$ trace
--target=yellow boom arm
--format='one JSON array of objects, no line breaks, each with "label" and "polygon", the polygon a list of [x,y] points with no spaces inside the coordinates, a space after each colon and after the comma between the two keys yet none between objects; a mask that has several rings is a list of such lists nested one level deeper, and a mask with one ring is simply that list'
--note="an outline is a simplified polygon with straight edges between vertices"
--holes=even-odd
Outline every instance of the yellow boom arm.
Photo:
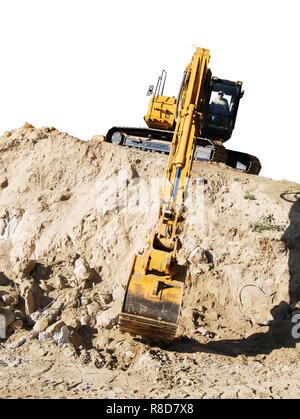
[{"label": "yellow boom arm", "polygon": [[200,126],[202,120],[201,105],[204,96],[205,80],[208,70],[209,56],[209,50],[197,47],[191,62],[186,68],[185,79],[180,92],[180,106],[176,126],[173,137],[163,185],[161,189],[161,194],[159,218],[157,229],[148,241],[150,247],[144,256],[135,255],[132,265],[122,310],[119,321],[121,330],[148,337],[154,340],[169,341],[175,337],[183,294],[183,280],[176,277],[176,260],[177,242],[176,233],[179,217],[183,210],[183,203],[185,180],[190,176],[196,143],[195,135],[196,127]]}]

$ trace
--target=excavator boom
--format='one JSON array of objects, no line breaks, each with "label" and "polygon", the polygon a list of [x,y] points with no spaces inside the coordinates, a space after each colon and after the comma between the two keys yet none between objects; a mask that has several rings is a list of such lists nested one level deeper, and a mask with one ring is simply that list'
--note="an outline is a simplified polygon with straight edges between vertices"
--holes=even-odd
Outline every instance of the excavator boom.
[{"label": "excavator boom", "polygon": [[181,103],[177,110],[178,116],[172,139],[163,185],[161,191],[159,218],[156,229],[148,241],[149,247],[144,255],[135,255],[132,264],[122,309],[119,318],[119,323],[121,331],[143,336],[155,341],[169,341],[175,338],[183,295],[183,279],[178,273],[176,262],[177,243],[177,226],[183,215],[183,203],[185,180],[190,176],[193,162],[196,144],[196,128],[200,126],[203,118],[203,100],[205,96],[206,80],[210,55],[209,50],[197,47],[191,61],[186,70],[181,92]]}]

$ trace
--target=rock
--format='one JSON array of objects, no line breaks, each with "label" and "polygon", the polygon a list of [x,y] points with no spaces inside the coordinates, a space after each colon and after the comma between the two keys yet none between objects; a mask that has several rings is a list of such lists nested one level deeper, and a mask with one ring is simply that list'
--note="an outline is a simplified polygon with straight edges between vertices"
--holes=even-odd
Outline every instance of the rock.
[{"label": "rock", "polygon": [[4,178],[0,178],[0,189],[6,188],[8,185],[8,181],[7,177],[2,177]]},{"label": "rock", "polygon": [[74,273],[77,278],[78,279],[83,281],[86,280],[90,280],[92,276],[91,274],[91,270],[88,264],[83,258],[80,258],[75,261]]},{"label": "rock", "polygon": [[28,275],[32,272],[36,265],[36,263],[34,260],[30,259],[28,260],[23,260],[15,263],[14,271],[23,273],[24,275]]},{"label": "rock", "polygon": [[14,233],[22,217],[24,211],[20,209],[12,208],[8,210],[3,208],[0,212],[0,238],[6,240]]},{"label": "rock", "polygon": [[113,312],[109,309],[99,314],[98,315],[96,319],[98,328],[99,327],[103,327],[107,329],[111,329],[115,324],[117,324],[118,317],[118,313]]},{"label": "rock", "polygon": [[98,312],[99,312],[99,307],[98,303],[94,302],[92,303],[87,305],[86,308],[87,312],[90,317],[96,317]]},{"label": "rock", "polygon": [[42,331],[44,332],[40,332],[38,335],[38,340],[41,341],[52,338],[52,335],[47,331]]},{"label": "rock", "polygon": [[84,314],[85,315],[81,316],[79,322],[80,320],[80,325],[83,326],[89,326],[89,324],[90,320],[88,315]]},{"label": "rock", "polygon": [[38,332],[38,333],[43,332],[48,328],[49,324],[48,319],[45,317],[41,317],[43,318],[38,319],[35,324],[33,328],[33,331]]},{"label": "rock", "polygon": [[19,330],[23,328],[23,321],[20,319],[18,319],[14,321],[10,326],[10,328],[14,331]]},{"label": "rock", "polygon": [[62,327],[65,326],[65,322],[64,322],[60,320],[61,321],[58,321],[52,325],[47,328],[46,331],[52,335],[53,337],[55,333],[59,332]]},{"label": "rock", "polygon": [[13,312],[7,309],[4,309],[0,307],[0,315],[3,316],[3,317],[5,321],[6,327],[11,325],[14,321],[15,320],[15,316]]},{"label": "rock", "polygon": [[70,334],[70,332],[67,326],[62,326],[59,332],[55,333],[54,332],[53,339],[59,344],[57,345],[61,346],[65,344],[70,343],[70,338],[69,340]]},{"label": "rock", "polygon": [[61,317],[60,320],[62,321],[69,327],[76,330],[80,328],[81,324],[77,317],[78,313],[73,309],[66,309],[61,313]]},{"label": "rock", "polygon": [[3,137],[7,138],[11,136],[12,135],[12,131],[6,131],[3,133]]},{"label": "rock", "polygon": [[27,122],[25,122],[23,126],[21,127],[25,129],[35,128],[33,125]]},{"label": "rock", "polygon": [[15,343],[13,343],[5,346],[7,347],[5,348],[14,349],[21,346],[25,343],[27,339],[24,337],[23,336],[20,340]]},{"label": "rock", "polygon": [[176,256],[176,259],[179,266],[187,266],[188,262],[188,260],[183,253],[181,253]]},{"label": "rock", "polygon": [[7,293],[2,295],[2,299],[5,305],[12,306],[14,306],[13,307],[17,305],[19,301],[19,295],[16,293]]},{"label": "rock", "polygon": [[70,199],[71,195],[69,192],[65,192],[61,194],[59,200],[62,201],[66,201]]},{"label": "rock", "polygon": [[23,268],[22,271],[25,275],[29,275],[34,269],[36,265],[36,262],[34,260],[30,260],[26,262],[23,263],[25,264],[21,267]]},{"label": "rock", "polygon": [[29,289],[27,289],[25,293],[24,299],[25,303],[25,311],[26,315],[28,315],[32,314],[35,310],[35,303],[32,291]]}]

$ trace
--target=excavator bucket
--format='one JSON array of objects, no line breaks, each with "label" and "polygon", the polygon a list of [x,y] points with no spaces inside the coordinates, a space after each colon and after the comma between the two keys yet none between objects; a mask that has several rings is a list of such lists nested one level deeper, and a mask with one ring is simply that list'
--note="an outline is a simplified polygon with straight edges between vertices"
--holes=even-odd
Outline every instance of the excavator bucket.
[{"label": "excavator bucket", "polygon": [[171,275],[145,274],[144,264],[145,258],[139,255],[135,255],[132,265],[122,310],[119,316],[119,325],[121,331],[149,338],[153,341],[160,342],[168,342],[173,340],[175,336],[179,317],[183,294],[183,282],[178,280],[171,279]]}]

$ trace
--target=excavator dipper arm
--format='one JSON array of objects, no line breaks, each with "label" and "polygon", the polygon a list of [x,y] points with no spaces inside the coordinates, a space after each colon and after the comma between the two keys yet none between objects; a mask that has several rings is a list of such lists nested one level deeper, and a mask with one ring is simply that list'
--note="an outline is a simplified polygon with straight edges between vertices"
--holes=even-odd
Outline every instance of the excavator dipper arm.
[{"label": "excavator dipper arm", "polygon": [[175,338],[183,295],[183,279],[177,275],[176,263],[177,241],[176,233],[179,220],[183,211],[183,203],[185,180],[190,176],[196,143],[195,130],[202,122],[201,103],[205,94],[205,79],[208,69],[209,57],[209,50],[197,47],[191,62],[187,67],[185,79],[182,85],[181,104],[173,137],[163,185],[161,189],[161,194],[159,218],[156,230],[148,240],[149,247],[144,255],[135,255],[131,266],[127,288],[119,321],[121,331],[149,338],[154,341],[170,341]]}]

